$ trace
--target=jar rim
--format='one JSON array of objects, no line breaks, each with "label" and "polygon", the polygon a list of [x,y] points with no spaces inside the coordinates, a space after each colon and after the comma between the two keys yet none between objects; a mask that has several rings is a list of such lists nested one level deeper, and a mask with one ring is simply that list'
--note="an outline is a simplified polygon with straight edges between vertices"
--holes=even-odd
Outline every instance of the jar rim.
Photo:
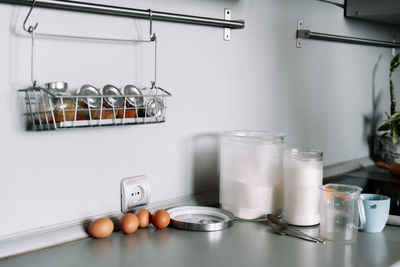
[{"label": "jar rim", "polygon": [[283,143],[285,139],[286,135],[285,133],[272,131],[250,130],[233,130],[229,131],[225,131],[223,135],[223,138],[236,140],[239,141],[255,141],[279,143]]},{"label": "jar rim", "polygon": [[323,151],[318,149],[308,148],[289,148],[284,150],[284,155],[289,158],[292,158],[307,161],[322,161],[323,157]]},{"label": "jar rim", "polygon": [[323,192],[333,193],[337,193],[349,195],[360,194],[363,189],[360,187],[355,185],[341,184],[330,183],[321,186],[321,190],[325,191]]}]

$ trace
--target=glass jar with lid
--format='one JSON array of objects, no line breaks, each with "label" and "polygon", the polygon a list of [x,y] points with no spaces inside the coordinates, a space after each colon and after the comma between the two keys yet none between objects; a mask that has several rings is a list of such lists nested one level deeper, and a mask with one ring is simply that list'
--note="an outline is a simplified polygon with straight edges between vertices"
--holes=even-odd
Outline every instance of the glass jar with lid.
[{"label": "glass jar with lid", "polygon": [[[64,95],[68,95],[67,90],[69,85],[65,82],[49,82],[40,87],[41,89],[41,97],[38,101],[40,118],[41,122],[45,122],[62,121],[63,115],[60,116],[60,112],[62,108],[73,109],[71,105],[72,102],[71,99],[67,100],[65,104],[58,103],[60,100],[59,96]],[[68,119],[69,118],[69,114],[67,114]],[[57,110],[56,106],[59,108]]]},{"label": "glass jar with lid", "polygon": [[[100,107],[102,102],[100,93],[97,88],[91,85],[87,84],[79,88],[76,93],[78,97],[77,120],[81,120],[100,119]],[[89,114],[89,110],[91,111]]]},{"label": "glass jar with lid", "polygon": [[54,113],[55,121],[58,122],[66,121],[70,121],[74,120],[75,112],[75,103],[74,98],[70,92],[65,92],[61,93],[57,93],[56,95],[54,109]]},{"label": "glass jar with lid", "polygon": [[323,172],[323,152],[316,149],[306,149],[293,148],[284,150],[283,163],[283,178],[284,182],[283,199],[283,205],[282,216],[284,220],[290,224],[302,226],[309,226],[319,224],[320,220],[320,213],[319,209],[320,201],[320,187],[322,186]]},{"label": "glass jar with lid", "polygon": [[101,114],[102,119],[106,119],[121,118],[123,115],[123,110],[122,108],[124,104],[124,99],[121,94],[117,87],[109,84],[102,88],[101,93],[103,95],[104,99],[103,105],[102,116]]},{"label": "glass jar with lid", "polygon": [[137,85],[126,85],[122,90],[123,95],[126,97],[125,118],[134,118],[140,116],[139,114],[143,114],[144,112],[144,103],[143,105],[144,100],[142,96],[142,92],[141,91]]},{"label": "glass jar with lid", "polygon": [[282,206],[282,189],[283,185],[282,172],[282,156],[285,139],[285,134],[279,132],[257,131],[243,130],[245,131],[229,131],[224,133],[221,139],[220,150],[220,203],[223,208],[231,212],[236,216],[243,219],[255,219],[270,213],[275,214],[280,214]]},{"label": "glass jar with lid", "polygon": [[164,113],[164,109],[165,109],[163,98],[159,97],[157,93],[159,89],[156,87],[146,87],[141,89],[141,92],[144,98],[144,102],[143,104],[145,112],[144,111],[144,116],[147,117],[162,117]]}]

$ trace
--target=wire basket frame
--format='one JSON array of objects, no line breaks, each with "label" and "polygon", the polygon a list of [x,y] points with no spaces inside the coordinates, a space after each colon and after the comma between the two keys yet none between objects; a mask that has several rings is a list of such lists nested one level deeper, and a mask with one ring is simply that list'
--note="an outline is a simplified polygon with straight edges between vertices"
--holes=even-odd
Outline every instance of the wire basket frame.
[{"label": "wire basket frame", "polygon": [[[66,128],[126,125],[156,123],[164,122],[166,118],[167,98],[171,96],[170,93],[161,88],[154,88],[155,94],[151,94],[138,96],[133,97],[140,100],[141,105],[132,105],[127,99],[132,99],[132,95],[122,95],[118,96],[112,95],[88,96],[70,95],[56,95],[51,93],[45,89],[34,87],[20,90],[24,94],[25,114],[27,125],[27,129],[36,131],[51,130]],[[119,107],[113,107],[105,105],[105,97],[119,98],[123,98],[123,105]],[[92,108],[84,102],[89,103],[88,98],[100,98],[101,104],[99,108]]]}]

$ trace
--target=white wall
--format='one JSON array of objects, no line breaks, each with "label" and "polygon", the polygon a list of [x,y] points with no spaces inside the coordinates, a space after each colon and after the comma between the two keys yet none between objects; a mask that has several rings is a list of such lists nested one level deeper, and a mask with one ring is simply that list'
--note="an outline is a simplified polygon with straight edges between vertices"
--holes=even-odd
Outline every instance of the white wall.
[{"label": "white wall", "polygon": [[[175,95],[169,100],[167,122],[163,124],[40,132],[25,132],[21,111],[21,100],[17,90],[30,85],[30,39],[20,30],[28,7],[0,4],[0,82],[0,111],[2,115],[0,206],[1,220],[0,237],[119,210],[119,183],[122,178],[139,174],[147,174],[150,180],[152,203],[214,188],[218,185],[217,164],[217,135],[227,129],[259,129],[283,131],[287,133],[287,146],[302,146],[319,148],[324,151],[326,165],[366,156],[369,152],[365,137],[364,116],[371,116],[373,88],[376,96],[381,94],[380,112],[388,110],[388,67],[391,57],[391,49],[319,41],[305,40],[301,49],[295,47],[295,35],[297,20],[302,18],[305,27],[314,31],[387,40],[400,33],[399,28],[345,19],[341,8],[315,0],[255,1],[226,0],[214,1],[153,0],[148,1],[106,0],[101,3],[215,17],[222,17],[224,6],[232,9],[234,19],[243,19],[247,22],[245,30],[233,30],[231,42],[222,41],[222,29],[172,23],[155,22],[154,29],[159,39],[159,84]],[[73,88],[87,82],[99,86],[109,83],[119,86],[133,81],[146,80],[151,76],[151,51],[143,46],[41,39],[37,41],[36,77],[42,82],[60,80],[67,80]],[[38,31],[122,38],[146,37],[148,22],[123,18],[41,9],[35,9],[31,21],[39,21]]]}]

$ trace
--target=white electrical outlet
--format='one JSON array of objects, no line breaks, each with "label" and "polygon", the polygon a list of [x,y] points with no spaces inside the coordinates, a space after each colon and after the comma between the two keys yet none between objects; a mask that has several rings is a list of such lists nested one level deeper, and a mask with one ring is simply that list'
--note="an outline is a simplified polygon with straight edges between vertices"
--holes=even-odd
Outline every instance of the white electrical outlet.
[{"label": "white electrical outlet", "polygon": [[133,209],[142,207],[146,207],[149,203],[150,198],[149,185],[148,181],[147,176],[143,175],[138,176],[125,178],[121,180],[121,209],[123,213],[125,213]]}]

